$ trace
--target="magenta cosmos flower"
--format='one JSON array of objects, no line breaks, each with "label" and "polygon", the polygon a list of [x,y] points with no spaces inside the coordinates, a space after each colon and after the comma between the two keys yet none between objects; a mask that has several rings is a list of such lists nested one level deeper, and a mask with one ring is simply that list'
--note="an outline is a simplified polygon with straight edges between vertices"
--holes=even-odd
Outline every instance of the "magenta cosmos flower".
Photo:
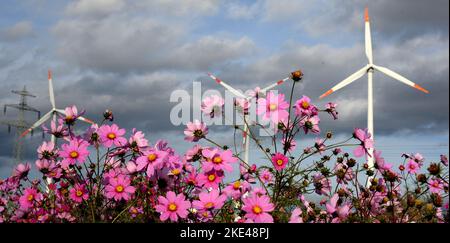
[{"label": "magenta cosmos flower", "polygon": [[109,148],[114,144],[116,146],[123,146],[127,144],[127,139],[122,136],[126,133],[125,129],[119,129],[119,127],[115,124],[110,125],[112,126],[106,125],[102,125],[98,130],[98,131],[100,138],[101,143],[106,147]]},{"label": "magenta cosmos flower", "polygon": [[285,168],[289,160],[287,157],[280,153],[277,153],[271,158],[272,162],[272,163],[277,171],[280,171]]},{"label": "magenta cosmos flower", "polygon": [[151,149],[147,151],[144,151],[142,156],[138,157],[136,161],[137,165],[137,170],[140,171],[146,168],[146,172],[148,177],[149,177],[153,176],[156,169],[161,169],[168,154],[164,151],[160,151],[153,149]]},{"label": "magenta cosmos flower", "polygon": [[64,122],[62,119],[58,119],[58,126],[55,121],[52,120],[51,123],[50,129],[48,128],[44,125],[42,125],[42,130],[43,128],[44,132],[51,134],[57,138],[60,138],[65,137],[69,135],[67,127],[64,127]]},{"label": "magenta cosmos flower", "polygon": [[409,160],[409,161],[406,166],[407,169],[410,174],[416,174],[419,169],[420,168],[418,163],[417,163],[413,160]]},{"label": "magenta cosmos flower", "polygon": [[281,121],[287,119],[289,115],[287,111],[289,104],[284,100],[285,96],[282,94],[277,95],[270,91],[265,98],[259,98],[258,100],[257,115],[262,115],[263,119],[267,121],[269,120],[276,124]]},{"label": "magenta cosmos flower", "polygon": [[48,142],[44,141],[41,146],[38,147],[37,151],[39,160],[43,160],[48,161],[55,159],[56,156],[57,158],[58,152],[56,148],[54,143],[50,141]]},{"label": "magenta cosmos flower", "polygon": [[238,180],[236,181],[231,183],[223,189],[223,191],[227,197],[229,197],[233,199],[238,200],[243,194],[247,192],[251,189],[251,184],[246,181],[245,180],[241,182],[242,181]]},{"label": "magenta cosmos flower", "polygon": [[66,123],[67,124],[72,125],[78,117],[84,114],[84,111],[81,111],[79,114],[77,107],[74,105],[73,105],[65,108],[65,115],[63,118]]},{"label": "magenta cosmos flower", "polygon": [[331,222],[335,223],[339,222],[343,220],[348,216],[350,208],[350,206],[346,203],[341,206],[339,206],[337,205],[339,198],[338,194],[334,194],[329,203],[326,204],[326,208],[328,213],[331,215],[335,215],[338,217],[334,217],[333,221]]},{"label": "magenta cosmos flower", "polygon": [[75,202],[80,203],[84,200],[86,200],[89,198],[89,194],[85,187],[85,185],[75,184],[73,188],[70,189],[70,199],[71,199]]},{"label": "magenta cosmos flower", "polygon": [[368,149],[373,148],[373,140],[371,139],[371,135],[366,128],[365,130],[364,130],[357,128],[354,129],[353,137],[360,141],[361,143],[358,147],[354,149],[354,155],[357,157],[361,157],[367,154],[368,150]]},{"label": "magenta cosmos flower", "polygon": [[204,149],[202,150],[202,154],[206,159],[207,160],[202,163],[202,167],[205,172],[213,170],[222,170],[230,172],[233,170],[231,163],[237,162],[237,158],[233,157],[232,151],[231,150],[219,151],[219,149],[215,148],[213,149]]},{"label": "magenta cosmos flower", "polygon": [[274,205],[270,202],[270,198],[267,196],[262,196],[260,197],[248,197],[243,199],[243,204],[244,204],[242,208],[246,213],[245,217],[251,220],[256,223],[273,223],[273,218],[269,213],[273,211],[274,209]]},{"label": "magenta cosmos flower", "polygon": [[312,105],[311,102],[310,98],[307,96],[303,96],[302,98],[296,101],[294,106],[296,115],[301,116],[314,116],[318,114],[318,110],[316,106]]},{"label": "magenta cosmos flower", "polygon": [[317,116],[307,117],[302,119],[299,124],[304,130],[305,134],[306,134],[309,132],[311,132],[315,134],[320,133],[319,122],[320,124],[320,118],[316,115]]},{"label": "magenta cosmos flower", "polygon": [[160,220],[165,221],[169,219],[174,222],[178,222],[178,218],[186,218],[188,214],[188,210],[191,206],[191,203],[185,199],[185,195],[181,193],[177,195],[172,191],[168,191],[165,197],[159,195],[158,200],[159,204],[155,206],[156,211],[160,213]]},{"label": "magenta cosmos flower", "polygon": [[298,207],[293,210],[290,218],[289,223],[303,223],[303,220],[301,216],[302,212],[302,210]]},{"label": "magenta cosmos flower", "polygon": [[224,105],[224,101],[221,97],[216,95],[212,95],[212,96],[207,97],[203,100],[201,108],[202,112],[208,115],[212,118],[216,117],[214,116],[219,116],[222,112],[222,108]]},{"label": "magenta cosmos flower", "polygon": [[26,188],[23,193],[23,194],[19,199],[20,208],[26,210],[27,210],[32,207],[33,207],[34,203],[39,201],[42,200],[42,194],[37,191],[36,189],[32,188]]},{"label": "magenta cosmos flower", "polygon": [[117,201],[123,199],[126,201],[130,199],[131,195],[135,193],[135,189],[134,187],[130,185],[130,180],[128,176],[122,175],[120,175],[115,178],[110,178],[109,183],[110,184],[105,187],[106,193],[106,197],[110,199],[113,199]]},{"label": "magenta cosmos flower", "polygon": [[197,180],[199,185],[204,187],[206,188],[210,188],[217,189],[219,185],[220,181],[221,182],[224,175],[223,171],[219,171],[211,170],[212,171],[207,171],[209,172],[199,174]]},{"label": "magenta cosmos flower", "polygon": [[80,139],[72,139],[74,140],[70,140],[69,144],[64,144],[61,146],[62,150],[59,155],[64,158],[63,159],[61,163],[61,168],[66,168],[70,165],[72,165],[76,163],[76,162],[81,163],[83,163],[89,154],[88,148],[89,144],[85,141]]},{"label": "magenta cosmos flower", "polygon": [[201,122],[197,120],[194,120],[194,122],[190,122],[188,123],[186,128],[184,131],[185,136],[185,140],[192,142],[196,142],[205,137],[208,133],[208,129],[205,123]]},{"label": "magenta cosmos flower", "polygon": [[215,190],[213,190],[209,192],[201,192],[199,195],[199,200],[197,200],[193,201],[192,206],[196,209],[202,212],[203,211],[218,209],[222,208],[226,199],[226,197],[223,193],[222,196],[219,191],[214,189]]}]

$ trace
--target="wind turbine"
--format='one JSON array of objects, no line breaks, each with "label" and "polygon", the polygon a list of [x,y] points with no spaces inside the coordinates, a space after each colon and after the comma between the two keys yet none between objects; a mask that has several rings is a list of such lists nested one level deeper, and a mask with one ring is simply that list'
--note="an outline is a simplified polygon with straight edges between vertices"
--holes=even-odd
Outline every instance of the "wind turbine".
[{"label": "wind turbine", "polygon": [[[22,133],[20,137],[24,137],[26,135],[34,129],[41,125],[45,122],[51,118],[54,121],[56,121],[56,116],[58,113],[64,115],[65,115],[65,111],[61,109],[56,108],[55,100],[52,81],[52,73],[50,69],[48,72],[48,78],[49,92],[50,102],[52,106],[52,109],[47,113],[43,116],[29,128]],[[94,122],[88,119],[81,116],[80,115],[77,119],[90,124],[94,124]],[[51,136],[51,140],[54,144],[55,142],[55,136],[53,135]]]},{"label": "wind turbine", "polygon": [[[333,87],[325,93],[320,96],[320,98],[323,98],[338,90],[342,88],[363,76],[364,74],[368,73],[368,113],[367,118],[368,126],[368,130],[372,136],[372,140],[374,137],[373,112],[373,75],[374,69],[405,84],[421,91],[425,93],[429,93],[429,91],[425,89],[397,73],[385,67],[378,66],[374,64],[373,65],[372,47],[370,27],[368,9],[366,6],[365,11],[365,52],[368,59],[368,64],[351,75]],[[374,164],[373,149],[368,149],[368,162],[369,168],[372,168]],[[367,181],[370,183],[370,180]]]},{"label": "wind turbine", "polygon": [[[237,97],[245,99],[248,101],[253,98],[252,96],[243,94],[243,93],[235,89],[220,79],[216,77],[210,73],[208,73],[208,76],[224,87],[226,89]],[[244,129],[242,135],[243,139],[244,155],[244,161],[248,166],[249,154],[249,128],[247,122],[245,122],[244,125]],[[264,94],[269,90],[277,86],[282,84],[286,81],[292,77],[287,77],[285,78],[280,80],[262,89],[258,92]],[[248,116],[249,115],[244,112],[244,120],[246,121],[248,120]]]}]

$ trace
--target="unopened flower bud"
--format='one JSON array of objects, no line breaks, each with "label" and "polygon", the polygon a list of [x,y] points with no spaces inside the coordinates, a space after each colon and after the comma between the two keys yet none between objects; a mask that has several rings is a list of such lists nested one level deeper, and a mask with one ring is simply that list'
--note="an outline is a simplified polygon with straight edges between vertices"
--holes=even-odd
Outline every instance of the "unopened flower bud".
[{"label": "unopened flower bud", "polygon": [[104,119],[106,120],[113,121],[114,119],[113,114],[111,110],[107,109],[103,114]]},{"label": "unopened flower bud", "polygon": [[415,199],[414,195],[410,194],[407,196],[407,204],[409,207],[413,207],[415,204],[416,197]]},{"label": "unopened flower bud", "polygon": [[404,171],[405,169],[406,168],[402,165],[400,165],[399,168],[400,171]]},{"label": "unopened flower bud", "polygon": [[355,166],[356,162],[356,160],[352,158],[350,158],[347,162],[347,166],[350,167],[351,167]]},{"label": "unopened flower bud", "polygon": [[432,195],[431,193],[431,198],[433,205],[437,207],[441,207],[443,202],[442,198],[439,194],[435,193],[433,193]]},{"label": "unopened flower bud", "polygon": [[333,135],[331,131],[330,131],[326,133],[326,138],[331,139]]},{"label": "unopened flower bud", "polygon": [[439,175],[441,171],[440,166],[440,165],[436,163],[432,163],[428,168],[427,170],[429,171],[431,175]]},{"label": "unopened flower bud", "polygon": [[296,82],[301,80],[303,76],[303,74],[301,70],[297,70],[293,72],[291,72],[291,77],[295,82],[296,80]]},{"label": "unopened flower bud", "polygon": [[416,175],[418,176],[416,177],[418,182],[422,183],[426,183],[427,181],[427,179],[425,175],[423,174],[418,174],[420,175]]},{"label": "unopened flower bud", "polygon": [[415,202],[415,207],[419,209],[422,208],[423,204],[423,201],[419,199],[416,199]]}]

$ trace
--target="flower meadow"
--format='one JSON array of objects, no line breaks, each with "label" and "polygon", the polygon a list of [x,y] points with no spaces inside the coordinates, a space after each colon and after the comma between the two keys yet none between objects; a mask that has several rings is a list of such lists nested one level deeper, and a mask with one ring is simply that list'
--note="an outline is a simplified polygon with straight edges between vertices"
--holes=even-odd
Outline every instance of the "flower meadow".
[{"label": "flower meadow", "polygon": [[[398,223],[416,222],[437,223],[449,222],[448,203],[448,159],[444,154],[436,161],[429,161],[418,153],[406,153],[399,157],[400,166],[396,167],[383,159],[382,152],[374,148],[374,143],[366,129],[355,128],[344,141],[335,141],[332,131],[323,132],[320,123],[321,119],[338,119],[337,104],[329,102],[324,108],[316,107],[308,96],[294,97],[295,86],[301,79],[301,73],[295,72],[291,74],[292,84],[290,97],[270,91],[262,95],[257,88],[253,93],[258,118],[270,122],[274,134],[264,141],[249,129],[249,137],[256,146],[260,154],[247,164],[242,158],[241,148],[235,144],[222,144],[214,139],[206,124],[197,120],[188,123],[180,138],[193,145],[186,151],[175,151],[167,141],[147,138],[143,132],[135,129],[128,132],[113,122],[113,113],[108,110],[104,113],[102,121],[89,127],[86,131],[78,132],[76,118],[82,114],[75,106],[66,108],[66,115],[51,123],[50,128],[43,127],[45,132],[55,137],[55,142],[45,141],[37,148],[35,164],[23,163],[16,166],[9,178],[0,180],[0,222],[36,223],[97,222],[117,222],[254,223]],[[222,116],[223,100],[216,96],[204,99],[201,109],[205,116]],[[244,99],[236,99],[235,108],[243,117],[251,104]],[[311,146],[298,149],[297,142],[309,136],[317,138]],[[374,149],[375,165],[371,168],[366,162],[369,149]],[[31,169],[39,171],[40,179],[29,179],[29,173]],[[233,134],[244,132],[241,126],[229,127]],[[254,127],[261,126],[257,121],[247,121],[243,121]],[[257,158],[259,166],[253,162]]]}]

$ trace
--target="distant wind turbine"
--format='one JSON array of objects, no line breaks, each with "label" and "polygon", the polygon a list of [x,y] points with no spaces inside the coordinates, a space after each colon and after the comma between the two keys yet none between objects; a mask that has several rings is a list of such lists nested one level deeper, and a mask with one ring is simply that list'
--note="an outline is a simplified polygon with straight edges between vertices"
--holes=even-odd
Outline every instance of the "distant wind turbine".
[{"label": "distant wind turbine", "polygon": [[[216,77],[210,73],[208,73],[208,76],[224,87],[233,94],[237,97],[249,100],[254,97],[247,95],[246,95],[239,91],[235,89],[220,79]],[[247,165],[248,164],[249,156],[249,128],[247,122],[245,122],[244,125],[244,129],[242,135],[243,139],[244,155],[244,161]],[[286,81],[292,77],[287,77],[276,82],[258,91],[260,92],[257,93],[265,94],[268,90],[272,89],[277,86],[282,84]],[[244,120],[246,121],[248,120],[248,116],[249,115],[244,112]]]},{"label": "distant wind turbine", "polygon": [[[373,83],[372,78],[374,70],[379,71],[405,84],[421,91],[425,93],[429,93],[429,91],[425,89],[397,73],[387,68],[379,66],[373,64],[372,47],[370,27],[368,8],[365,8],[365,49],[366,55],[368,59],[368,64],[345,79],[320,96],[320,98],[323,98],[342,88],[363,76],[364,74],[368,73],[368,113],[367,120],[368,124],[368,128],[373,140],[374,136],[373,113]],[[369,149],[368,158],[368,162],[369,168],[372,168],[374,165],[373,149]]]},{"label": "distant wind turbine", "polygon": [[[61,109],[56,108],[55,99],[52,81],[52,73],[50,69],[48,72],[48,78],[49,92],[50,102],[52,106],[52,109],[47,113],[43,116],[29,128],[22,133],[20,137],[23,137],[36,128],[51,118],[52,118],[53,121],[56,121],[56,116],[58,113],[64,115],[65,115],[65,111]],[[94,124],[94,122],[88,119],[81,116],[80,115],[77,119],[90,124]],[[55,136],[53,135],[51,136],[51,140],[54,144],[55,142]]]}]

